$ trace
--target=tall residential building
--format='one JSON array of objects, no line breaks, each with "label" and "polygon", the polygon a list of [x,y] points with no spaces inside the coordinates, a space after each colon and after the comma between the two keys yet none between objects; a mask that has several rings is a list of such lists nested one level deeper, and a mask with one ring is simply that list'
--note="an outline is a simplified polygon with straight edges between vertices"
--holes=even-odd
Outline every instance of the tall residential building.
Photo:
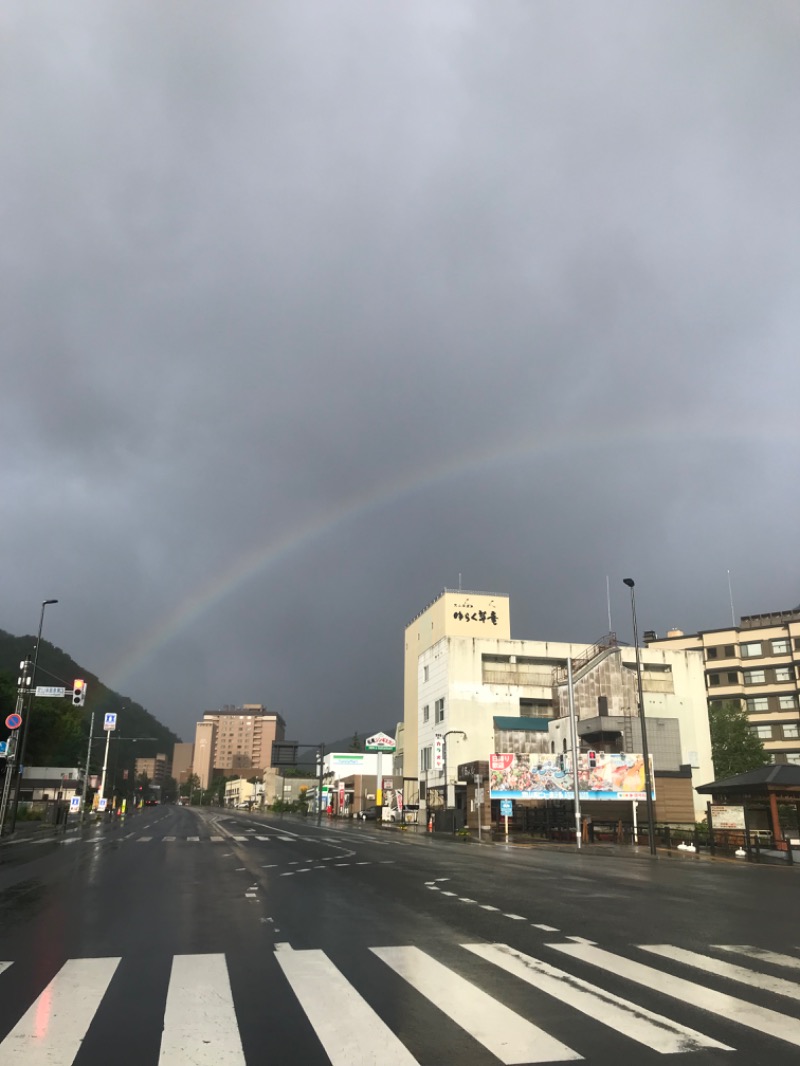
[{"label": "tall residential building", "polygon": [[687,634],[673,629],[662,639],[645,634],[648,649],[700,649],[704,658],[706,692],[709,706],[729,700],[737,701],[746,711],[752,729],[761,739],[772,762],[800,765],[800,606],[795,609],[740,617],[739,625]]},{"label": "tall residential building", "polygon": [[201,722],[197,723],[194,750],[194,772],[199,776],[201,788],[207,788],[215,775],[248,777],[262,774],[271,765],[271,748],[273,741],[285,739],[285,723],[280,715],[269,711],[261,704],[245,704],[239,708],[228,704],[218,711],[206,711]]}]

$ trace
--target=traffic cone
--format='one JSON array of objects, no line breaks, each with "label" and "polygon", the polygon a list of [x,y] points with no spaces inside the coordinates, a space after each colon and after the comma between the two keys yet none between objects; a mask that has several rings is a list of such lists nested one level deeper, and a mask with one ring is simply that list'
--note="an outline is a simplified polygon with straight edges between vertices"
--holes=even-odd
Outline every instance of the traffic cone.
[{"label": "traffic cone", "polygon": [[433,831],[433,817],[432,812],[429,816],[429,819],[427,827],[427,831],[430,833],[434,832]]}]

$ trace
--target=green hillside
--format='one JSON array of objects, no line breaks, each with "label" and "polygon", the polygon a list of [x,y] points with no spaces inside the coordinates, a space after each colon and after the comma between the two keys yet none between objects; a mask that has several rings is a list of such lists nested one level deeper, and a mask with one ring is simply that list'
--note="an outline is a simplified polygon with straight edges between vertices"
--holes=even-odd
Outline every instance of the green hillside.
[{"label": "green hillside", "polygon": [[[70,698],[33,698],[26,760],[27,765],[54,766],[82,766],[86,756],[91,712],[95,713],[94,736],[99,738],[93,745],[91,771],[98,772],[102,765],[105,733],[101,730],[105,712],[116,712],[118,725],[111,738],[156,738],[137,742],[121,739],[110,744],[109,773],[115,773],[122,784],[127,769],[127,781],[132,785],[135,759],[163,752],[171,759],[173,746],[180,738],[138,703],[109,689],[90,671],[76,663],[66,652],[42,639],[38,658],[36,684],[72,688],[75,678],[84,678],[88,686],[85,708],[73,708]],[[15,709],[20,661],[33,656],[35,636],[17,637],[0,629],[0,723]],[[5,727],[0,726],[0,735],[6,737]]]}]

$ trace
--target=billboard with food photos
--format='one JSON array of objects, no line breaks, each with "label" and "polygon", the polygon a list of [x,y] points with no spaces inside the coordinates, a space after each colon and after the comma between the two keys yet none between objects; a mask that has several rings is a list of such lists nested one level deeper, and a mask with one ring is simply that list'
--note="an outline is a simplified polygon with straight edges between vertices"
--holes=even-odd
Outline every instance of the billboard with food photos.
[{"label": "billboard with food photos", "polygon": [[[545,760],[541,754],[508,754],[489,755],[491,799],[550,800],[574,800],[573,777],[570,756],[566,754],[561,761],[555,755]],[[641,753],[610,753],[598,752],[591,755],[581,752],[578,757],[579,793],[581,800],[607,800],[644,801],[646,797],[644,759]],[[655,796],[652,756],[650,756],[650,768],[653,800]]]}]

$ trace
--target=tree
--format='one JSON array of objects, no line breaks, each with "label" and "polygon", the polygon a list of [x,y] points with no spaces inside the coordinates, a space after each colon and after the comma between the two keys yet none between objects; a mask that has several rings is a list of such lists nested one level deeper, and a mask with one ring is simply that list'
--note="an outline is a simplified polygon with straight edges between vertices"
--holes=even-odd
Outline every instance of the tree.
[{"label": "tree", "polygon": [[753,730],[742,706],[737,700],[711,701],[709,709],[709,717],[713,759],[716,779],[721,780],[759,768],[769,761],[764,749],[763,743]]},{"label": "tree", "polygon": [[360,740],[357,732],[354,732],[349,748],[349,752],[360,752],[362,749]]}]

